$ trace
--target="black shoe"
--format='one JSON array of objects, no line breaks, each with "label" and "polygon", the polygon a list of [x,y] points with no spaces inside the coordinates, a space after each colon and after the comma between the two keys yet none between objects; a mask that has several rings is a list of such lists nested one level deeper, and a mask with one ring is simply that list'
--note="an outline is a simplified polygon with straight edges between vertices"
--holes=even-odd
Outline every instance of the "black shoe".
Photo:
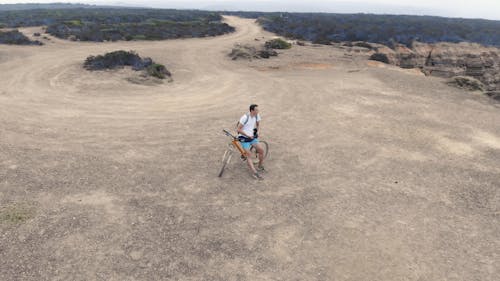
[{"label": "black shoe", "polygon": [[252,176],[253,177],[256,179],[261,180],[265,179],[257,172],[255,173],[253,173]]}]

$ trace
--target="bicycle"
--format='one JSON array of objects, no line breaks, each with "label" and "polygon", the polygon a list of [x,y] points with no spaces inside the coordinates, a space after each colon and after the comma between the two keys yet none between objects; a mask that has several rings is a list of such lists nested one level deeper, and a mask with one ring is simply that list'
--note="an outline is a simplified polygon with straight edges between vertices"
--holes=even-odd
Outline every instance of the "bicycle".
[{"label": "bicycle", "polygon": [[[224,129],[223,131],[225,135],[232,138],[232,141],[228,144],[228,148],[225,151],[222,160],[222,165],[218,175],[221,178],[225,169],[229,163],[235,150],[236,150],[240,153],[240,157],[242,161],[246,161],[248,156],[251,158],[254,164],[258,164],[259,160],[258,156],[257,149],[252,145],[250,150],[251,154],[247,155],[246,151],[242,148],[237,136],[232,135],[231,133]],[[269,156],[269,144],[265,141],[258,140],[262,146],[264,150],[264,159],[267,159]]]}]

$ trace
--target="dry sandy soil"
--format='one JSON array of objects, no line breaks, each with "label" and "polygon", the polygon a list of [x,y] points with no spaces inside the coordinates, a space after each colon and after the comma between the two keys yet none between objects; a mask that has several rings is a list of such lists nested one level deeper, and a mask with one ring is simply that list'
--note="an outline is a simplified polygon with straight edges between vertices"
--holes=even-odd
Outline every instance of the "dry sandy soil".
[{"label": "dry sandy soil", "polygon": [[[367,61],[364,56],[329,46],[296,46],[269,60],[233,61],[226,57],[235,43],[259,43],[274,36],[261,30],[252,20],[226,18],[238,31],[222,37],[151,42],[84,43],[42,39],[46,46],[0,46],[0,280],[400,280],[500,280],[500,106],[484,96],[448,87],[442,80]],[[227,140],[220,129],[233,128],[236,121],[254,101],[261,106],[262,137],[272,144],[264,181],[253,180],[242,162],[234,161],[221,179],[216,176]],[[173,74],[174,83],[133,84],[125,80],[134,75],[130,70],[90,72],[81,69],[85,57],[119,49],[132,50],[166,65]],[[37,28],[29,28],[22,30],[30,35]]]}]

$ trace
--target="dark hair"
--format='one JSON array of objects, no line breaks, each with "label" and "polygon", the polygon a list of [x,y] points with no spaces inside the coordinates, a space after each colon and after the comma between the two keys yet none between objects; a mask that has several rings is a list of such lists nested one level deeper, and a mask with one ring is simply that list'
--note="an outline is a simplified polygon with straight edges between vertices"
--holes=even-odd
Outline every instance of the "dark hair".
[{"label": "dark hair", "polygon": [[249,108],[251,112],[252,111],[256,108],[254,107],[258,107],[258,105],[256,104],[252,104],[252,106],[251,104]]}]

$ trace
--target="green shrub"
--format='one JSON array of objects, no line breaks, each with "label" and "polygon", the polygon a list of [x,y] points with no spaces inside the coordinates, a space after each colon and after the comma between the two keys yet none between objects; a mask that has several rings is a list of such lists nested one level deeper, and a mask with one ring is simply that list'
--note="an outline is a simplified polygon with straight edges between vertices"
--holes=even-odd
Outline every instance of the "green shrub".
[{"label": "green shrub", "polygon": [[80,21],[82,20],[71,20],[69,21],[63,22],[70,26],[78,26],[78,27],[83,25],[84,24]]},{"label": "green shrub", "polygon": [[472,91],[484,91],[486,87],[485,86],[482,82],[472,77],[464,76],[454,76],[448,83],[448,84],[453,85],[457,87]]},{"label": "green shrub", "polygon": [[147,40],[147,37],[144,35],[133,35],[133,40]]},{"label": "green shrub", "polygon": [[279,38],[275,39],[273,39],[269,41],[266,42],[265,45],[266,48],[275,49],[289,49],[293,46],[291,44]]},{"label": "green shrub", "polygon": [[147,67],[147,73],[152,76],[160,79],[164,79],[168,76],[171,76],[171,73],[167,70],[165,66],[161,64],[153,63],[153,64]]}]

